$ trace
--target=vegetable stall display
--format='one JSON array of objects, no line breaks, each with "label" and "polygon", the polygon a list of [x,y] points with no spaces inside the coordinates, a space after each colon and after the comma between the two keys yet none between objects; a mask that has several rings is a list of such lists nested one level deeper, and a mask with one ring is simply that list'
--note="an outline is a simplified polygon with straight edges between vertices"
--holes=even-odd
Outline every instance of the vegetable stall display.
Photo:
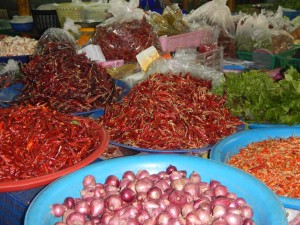
[{"label": "vegetable stall display", "polygon": [[82,182],[83,188],[80,192],[80,197],[78,198],[71,196],[66,197],[63,202],[54,203],[51,207],[51,213],[56,217],[63,219],[54,225],[98,224],[110,225],[115,224],[148,225],[152,224],[165,225],[196,224],[205,224],[254,225],[253,216],[253,210],[243,198],[232,192],[220,182],[216,180],[205,182],[201,180],[201,176],[198,172],[194,172],[188,175],[185,170],[178,170],[176,166],[170,165],[163,171],[151,174],[148,170],[140,170],[136,173],[129,170],[123,173],[122,178],[119,178],[112,174],[106,177],[105,182],[101,183],[97,182],[94,176],[90,174],[84,177]]},{"label": "vegetable stall display", "polygon": [[48,42],[43,51],[37,55],[28,63],[22,66],[22,70],[24,74],[22,82],[25,87],[22,94],[18,98],[15,104],[22,105],[30,104],[34,105],[45,104],[50,108],[65,113],[71,113],[84,112],[103,107],[107,104],[115,101],[120,92],[114,81],[104,68],[87,58],[85,54],[77,54],[75,49],[70,43],[64,42]]},{"label": "vegetable stall display", "polygon": [[210,144],[213,144],[223,137],[235,132],[237,128],[241,123],[238,118],[233,116],[225,107],[225,98],[215,95],[210,92],[211,86],[211,81],[204,80],[192,77],[190,74],[183,75],[169,74],[157,74],[152,75],[146,80],[136,85],[127,96],[124,97],[122,101],[108,106],[105,110],[105,115],[100,118],[100,122],[107,130],[112,140],[127,145],[150,149],[191,149],[205,147]]},{"label": "vegetable stall display", "polygon": [[272,190],[278,195],[293,198],[300,198],[300,164],[299,166],[300,158],[300,153],[299,149],[300,143],[300,137],[291,137],[287,138],[271,138],[267,140],[252,143],[241,149],[238,154],[233,155],[228,161],[228,164],[243,170],[253,175],[257,178],[262,181]]},{"label": "vegetable stall display", "polygon": [[226,101],[225,105],[230,109],[233,115],[242,117],[246,122],[251,123],[285,124],[289,125],[300,124],[300,113],[299,115],[300,107],[300,74],[295,68],[291,68],[283,73],[269,74],[269,73],[257,70],[246,71],[238,74],[234,73],[229,73],[225,74],[225,81],[223,84],[222,95],[226,94]]},{"label": "vegetable stall display", "polygon": [[16,181],[33,178],[49,174],[71,166],[79,162],[87,157],[97,149],[101,140],[102,127],[93,120],[87,118],[72,116],[53,111],[43,106],[22,106],[20,107],[0,108],[0,182]]}]

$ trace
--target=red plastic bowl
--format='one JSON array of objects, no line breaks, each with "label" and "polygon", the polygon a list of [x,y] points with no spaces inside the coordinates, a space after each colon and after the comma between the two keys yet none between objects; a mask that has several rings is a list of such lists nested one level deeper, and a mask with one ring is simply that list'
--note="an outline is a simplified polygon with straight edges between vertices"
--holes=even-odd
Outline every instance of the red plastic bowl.
[{"label": "red plastic bowl", "polygon": [[42,176],[24,180],[5,182],[0,183],[0,192],[8,192],[26,190],[46,185],[58,178],[62,176],[66,175],[79,169],[91,163],[97,159],[106,149],[108,147],[109,141],[109,136],[107,132],[104,128],[102,128],[101,133],[101,137],[100,144],[96,150],[90,155],[89,156],[78,163],[74,165],[56,172]]}]

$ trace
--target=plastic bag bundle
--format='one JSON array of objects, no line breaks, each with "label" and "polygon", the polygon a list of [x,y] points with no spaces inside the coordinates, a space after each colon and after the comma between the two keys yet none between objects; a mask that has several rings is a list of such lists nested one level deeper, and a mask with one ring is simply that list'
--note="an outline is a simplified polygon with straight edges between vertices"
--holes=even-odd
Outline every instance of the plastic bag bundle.
[{"label": "plastic bag bundle", "polygon": [[224,33],[225,36],[234,37],[235,33],[235,26],[234,21],[229,8],[226,4],[227,0],[213,0],[204,4],[194,11],[189,14],[191,15],[186,16],[185,19],[188,23],[201,23],[205,22],[210,25],[212,26],[216,26],[220,28],[222,33]]},{"label": "plastic bag bundle", "polygon": [[252,52],[253,50],[258,48],[271,49],[271,33],[269,29],[269,25],[266,16],[259,14],[258,17],[255,13],[253,16],[249,15],[242,17],[239,21],[237,25],[236,34],[236,42],[237,50],[242,51]]},{"label": "plastic bag bundle", "polygon": [[292,32],[294,28],[294,27],[291,21],[286,17],[284,17],[283,12],[283,10],[281,6],[279,6],[276,12],[270,11],[263,9],[262,8],[261,14],[265,15],[267,18],[269,25],[270,28],[280,30],[284,30],[290,32]]},{"label": "plastic bag bundle", "polygon": [[272,54],[277,54],[287,50],[293,45],[294,39],[288,32],[283,29],[272,27],[269,20],[265,14],[259,14],[258,17],[255,13],[253,16],[248,15],[240,19],[237,26],[236,33],[236,43],[238,51],[244,51],[251,52],[257,49],[264,49],[269,50]]}]

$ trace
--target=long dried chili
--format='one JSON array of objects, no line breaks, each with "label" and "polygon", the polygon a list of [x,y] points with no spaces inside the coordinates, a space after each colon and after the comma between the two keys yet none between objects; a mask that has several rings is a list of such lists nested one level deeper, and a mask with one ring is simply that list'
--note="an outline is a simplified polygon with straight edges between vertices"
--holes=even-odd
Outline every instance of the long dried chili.
[{"label": "long dried chili", "polygon": [[53,111],[43,106],[28,106],[26,107],[20,107],[0,108],[0,182],[14,181],[37,177],[55,172],[73,165],[89,156],[92,152],[96,150],[100,143],[101,139],[101,126],[94,120],[82,117],[72,116]]},{"label": "long dried chili", "polygon": [[98,26],[95,34],[93,40],[93,44],[99,45],[104,55],[107,60],[111,60],[122,59],[126,62],[137,62],[136,55],[142,51],[154,45],[158,49],[160,49],[160,46],[157,34],[154,31],[153,27],[147,22],[146,17],[141,20],[133,20],[129,22],[125,22],[121,23],[116,22],[110,25],[102,26]]},{"label": "long dried chili", "polygon": [[264,183],[277,194],[281,196],[296,198],[300,198],[300,152],[299,148],[300,144],[300,137],[291,137],[287,138],[270,139],[252,143],[241,149],[238,154],[233,155],[227,163],[241,169],[253,175]]},{"label": "long dried chili", "polygon": [[116,101],[120,91],[111,77],[106,71],[105,68],[101,67],[94,62],[87,58],[85,54],[77,54],[73,47],[69,43],[59,42],[49,42],[45,47],[42,54],[38,55],[28,63],[23,65],[22,70],[25,74],[23,81],[25,88],[22,94],[17,100],[15,104],[29,104],[34,105],[43,104],[47,104],[47,107],[60,112],[69,113],[84,112],[103,107],[107,104]]},{"label": "long dried chili", "polygon": [[162,74],[153,74],[146,80],[140,83],[132,89],[128,95],[123,98],[121,102],[111,105],[106,108],[104,117],[100,118],[100,122],[108,131],[112,140],[120,143],[143,148],[158,149],[187,149],[200,148],[215,143],[221,138],[235,132],[237,125],[241,124],[238,118],[232,116],[230,112],[224,106],[225,98],[214,95],[209,91],[211,87],[211,82],[194,78],[188,74],[184,75]]}]

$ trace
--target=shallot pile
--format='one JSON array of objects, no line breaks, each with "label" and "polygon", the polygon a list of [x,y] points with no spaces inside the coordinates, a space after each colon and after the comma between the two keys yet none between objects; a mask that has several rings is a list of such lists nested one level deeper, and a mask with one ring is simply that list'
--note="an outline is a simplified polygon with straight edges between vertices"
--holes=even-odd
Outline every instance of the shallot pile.
[{"label": "shallot pile", "polygon": [[33,104],[31,105],[46,104],[49,108],[65,113],[71,113],[84,112],[103,107],[107,104],[116,101],[120,91],[116,86],[114,81],[104,68],[87,58],[85,54],[77,54],[74,48],[68,42],[48,42],[44,49],[44,51],[22,67],[22,71],[26,74],[23,81],[25,88],[22,94],[18,99],[16,104]]},{"label": "shallot pile", "polygon": [[62,221],[56,222],[55,225],[137,225],[141,224],[146,225],[215,225],[254,225],[253,216],[253,210],[244,199],[231,192],[217,180],[212,180],[208,183],[201,180],[201,176],[195,171],[188,176],[186,170],[177,170],[177,167],[170,165],[163,171],[151,174],[146,170],[141,170],[136,173],[129,171],[124,172],[121,179],[113,175],[109,175],[106,179],[104,183],[97,183],[94,175],[87,175],[83,180],[83,187],[80,198],[66,197],[63,203],[56,203],[51,206],[51,213],[56,217],[61,217]]},{"label": "shallot pile", "polygon": [[205,147],[210,144],[214,144],[220,139],[235,132],[237,128],[241,123],[237,117],[232,116],[231,112],[225,108],[225,97],[216,96],[210,92],[211,86],[211,81],[207,81],[195,78],[188,74],[184,75],[164,74],[153,74],[146,80],[133,87],[129,94],[123,98],[121,102],[110,105],[106,108],[104,117],[100,118],[100,122],[108,131],[112,140],[120,143],[142,148],[167,150],[172,149],[193,149]]}]

